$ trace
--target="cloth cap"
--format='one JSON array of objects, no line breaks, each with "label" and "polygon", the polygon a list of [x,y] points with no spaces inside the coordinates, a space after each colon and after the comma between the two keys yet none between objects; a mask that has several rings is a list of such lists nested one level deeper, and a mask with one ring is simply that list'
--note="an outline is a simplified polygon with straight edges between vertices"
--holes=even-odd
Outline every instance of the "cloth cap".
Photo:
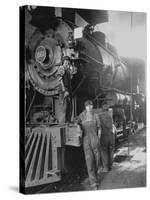
[{"label": "cloth cap", "polygon": [[86,100],[84,104],[85,106],[85,107],[89,105],[93,105],[93,102],[90,100]]},{"label": "cloth cap", "polygon": [[66,60],[71,61],[71,60],[69,56],[64,56],[63,59],[64,62]]}]

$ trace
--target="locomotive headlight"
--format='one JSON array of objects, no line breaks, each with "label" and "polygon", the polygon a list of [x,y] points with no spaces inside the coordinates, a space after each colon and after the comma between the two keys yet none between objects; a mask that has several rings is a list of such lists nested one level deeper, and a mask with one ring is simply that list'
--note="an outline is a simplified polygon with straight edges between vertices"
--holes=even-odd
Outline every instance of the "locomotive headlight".
[{"label": "locomotive headlight", "polygon": [[46,57],[46,50],[44,46],[39,46],[36,50],[35,54],[35,58],[37,62],[41,64],[42,63],[43,63]]},{"label": "locomotive headlight", "polygon": [[74,39],[78,39],[83,37],[83,27],[78,27],[74,29],[74,35],[73,33]]},{"label": "locomotive headlight", "polygon": [[53,51],[51,47],[48,47],[41,45],[37,47],[35,53],[35,59],[37,63],[39,63],[42,68],[47,69],[52,63],[54,58]]}]

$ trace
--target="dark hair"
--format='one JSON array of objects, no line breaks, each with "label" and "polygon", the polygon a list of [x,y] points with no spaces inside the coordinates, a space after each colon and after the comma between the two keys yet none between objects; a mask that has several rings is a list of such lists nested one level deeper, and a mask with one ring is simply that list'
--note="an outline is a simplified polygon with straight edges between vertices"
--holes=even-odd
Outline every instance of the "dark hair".
[{"label": "dark hair", "polygon": [[68,56],[64,56],[63,58],[63,62],[66,60],[71,61],[70,57]]},{"label": "dark hair", "polygon": [[101,105],[103,106],[103,105],[107,104],[107,101],[103,101]]},{"label": "dark hair", "polygon": [[85,108],[87,105],[93,105],[93,102],[90,100],[86,100],[84,104]]}]

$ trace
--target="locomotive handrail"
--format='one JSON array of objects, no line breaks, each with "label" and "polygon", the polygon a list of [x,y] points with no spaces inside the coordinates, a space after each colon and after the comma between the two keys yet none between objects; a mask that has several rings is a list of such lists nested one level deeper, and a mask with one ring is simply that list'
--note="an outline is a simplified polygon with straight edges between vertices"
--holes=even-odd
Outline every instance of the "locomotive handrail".
[{"label": "locomotive handrail", "polygon": [[26,114],[26,121],[27,119],[29,114],[34,101],[36,96],[36,91],[35,89],[33,97],[29,106],[28,110]]},{"label": "locomotive handrail", "polygon": [[83,75],[83,76],[77,87],[75,88],[72,94],[73,97],[77,91],[85,79],[86,77],[86,75]]},{"label": "locomotive handrail", "polygon": [[109,91],[108,92],[112,91],[117,92],[128,95],[136,95],[136,93],[126,92],[127,91],[120,90],[116,88],[103,88],[101,89],[105,92]]},{"label": "locomotive handrail", "polygon": [[[102,91],[97,95],[96,96],[93,100],[94,101],[100,97],[98,96],[101,96],[103,91],[104,92],[111,92],[109,91],[121,93],[127,95],[131,95],[132,96],[137,94],[135,93],[131,93],[117,89],[118,88],[103,88],[105,87],[101,88]],[[103,99],[107,99],[105,98],[103,98]],[[101,98],[101,99],[102,99],[102,98]]]},{"label": "locomotive handrail", "polygon": [[96,59],[85,53],[83,52],[85,51],[80,51],[81,54],[86,56],[87,57],[98,64],[105,66],[106,65]]}]

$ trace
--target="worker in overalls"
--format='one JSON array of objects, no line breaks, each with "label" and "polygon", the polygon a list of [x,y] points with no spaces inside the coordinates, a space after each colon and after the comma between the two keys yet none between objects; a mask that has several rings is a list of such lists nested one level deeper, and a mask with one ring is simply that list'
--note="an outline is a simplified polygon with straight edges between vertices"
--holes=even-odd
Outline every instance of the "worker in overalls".
[{"label": "worker in overalls", "polygon": [[87,167],[89,178],[90,184],[92,189],[96,190],[98,187],[97,175],[98,169],[100,165],[100,159],[99,142],[100,126],[100,122],[99,118],[97,114],[93,112],[93,105],[92,101],[88,100],[86,100],[84,106],[85,104],[85,109],[79,116],[76,121],[79,125],[80,124],[83,131],[83,146],[85,157]]},{"label": "worker in overalls", "polygon": [[57,76],[61,77],[60,81],[59,90],[59,98],[60,102],[64,107],[66,104],[66,117],[65,121],[69,122],[71,121],[72,111],[72,91],[71,80],[73,77],[73,75],[77,73],[77,70],[73,63],[71,61],[70,57],[66,56],[64,56],[63,61],[63,65],[60,66],[57,73]]},{"label": "worker in overalls", "polygon": [[113,121],[112,114],[109,110],[109,106],[105,100],[102,105],[102,112],[99,116],[101,124],[101,132],[100,145],[102,164],[103,168],[103,172],[107,172],[111,170],[112,168],[114,152],[115,138],[113,132]]},{"label": "worker in overalls", "polygon": [[72,88],[71,85],[71,80],[73,77],[73,75],[77,73],[77,69],[74,65],[74,63],[73,65],[69,56],[64,56],[63,59],[63,65],[60,66],[57,73],[57,76],[61,76],[63,78],[60,81],[60,86],[59,90],[61,94],[62,93],[63,98],[65,98],[70,95],[71,95]]}]

